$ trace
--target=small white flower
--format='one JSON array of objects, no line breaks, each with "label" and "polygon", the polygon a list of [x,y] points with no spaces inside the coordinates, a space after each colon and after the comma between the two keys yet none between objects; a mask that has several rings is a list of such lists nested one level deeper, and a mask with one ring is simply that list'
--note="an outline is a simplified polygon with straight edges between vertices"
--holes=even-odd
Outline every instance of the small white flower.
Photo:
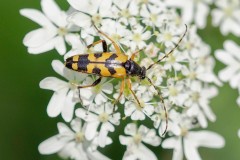
[{"label": "small white flower", "polygon": [[131,0],[114,0],[113,3],[112,9],[114,16],[115,17],[119,20],[117,21],[126,25],[128,25],[132,20],[131,21],[132,17],[139,15],[138,14],[138,6],[136,2]]},{"label": "small white flower", "polygon": [[107,138],[108,132],[113,132],[114,130],[114,125],[119,125],[120,123],[120,113],[113,113],[113,104],[109,103],[104,104],[106,105],[101,105],[91,106],[90,111],[90,112],[87,111],[81,108],[77,109],[76,112],[76,116],[82,119],[87,122],[86,127],[86,136],[87,140],[92,140],[96,134],[99,126],[100,126],[99,131],[99,138],[98,143],[100,147],[105,147],[105,146],[107,143]]},{"label": "small white flower", "polygon": [[[128,42],[128,40],[126,40],[126,36],[127,36],[130,34],[130,30],[126,28],[126,26],[121,24],[121,23],[111,19],[106,19],[102,21],[100,30],[107,34],[107,35],[117,43],[120,44],[127,44]],[[108,40],[109,39],[104,38],[107,42],[108,44],[113,43]]]},{"label": "small white flower", "polygon": [[68,16],[68,20],[80,27],[87,28],[89,28],[92,24],[92,23],[98,26],[100,25],[103,19],[104,18],[108,17],[112,17],[111,7],[112,5],[112,0],[103,0],[105,1],[99,0],[90,0],[86,1],[78,0],[68,0],[68,2],[73,8],[77,10],[77,11],[71,14],[69,18]]},{"label": "small white flower", "polygon": [[129,123],[125,128],[125,131],[124,129],[125,134],[129,135],[131,136],[125,136],[119,135],[120,143],[127,146],[127,149],[124,154],[123,159],[126,160],[137,160],[135,159],[144,160],[149,160],[149,159],[153,160],[157,160],[157,158],[151,150],[146,147],[143,143],[150,144],[148,145],[156,146],[160,145],[161,140],[160,139],[157,135],[156,137],[156,133],[154,129],[149,129],[146,127],[142,125],[138,128],[137,129],[137,125],[133,123]]},{"label": "small white flower", "polygon": [[190,91],[187,91],[189,95],[184,104],[187,107],[189,107],[188,111],[187,109],[187,114],[191,117],[196,117],[201,127],[206,128],[208,123],[207,120],[208,119],[213,122],[214,121],[216,120],[216,116],[215,115],[211,109],[209,105],[209,102],[211,98],[215,97],[218,93],[216,87],[212,86],[213,87],[206,87],[202,86],[201,82],[197,81],[193,81],[189,86]]},{"label": "small white flower", "polygon": [[[147,71],[146,75],[150,80],[151,78],[151,82],[156,86],[160,86],[163,81],[163,77],[164,79],[167,75],[166,72],[167,70],[161,65],[154,65],[152,68]],[[145,66],[146,68],[155,62],[152,59],[148,58],[143,58],[141,61],[141,66]],[[154,93],[156,92],[154,88],[152,91],[152,88],[148,86],[144,86],[146,87]]]},{"label": "small white flower", "polygon": [[151,33],[150,31],[146,31],[141,25],[137,24],[138,25],[133,26],[132,31],[126,38],[127,39],[130,41],[129,44],[125,44],[126,46],[130,46],[130,47],[132,51],[136,51],[138,49],[143,49],[146,45],[146,41],[151,37]]},{"label": "small white flower", "polygon": [[[214,64],[215,66],[214,59],[210,56],[205,56],[203,57],[199,57],[198,62],[194,61],[196,60],[191,60],[195,63],[190,62],[188,68],[187,66],[183,66],[181,71],[184,76],[186,76],[187,79],[185,80],[190,81],[199,80],[208,83],[212,83],[212,82],[218,85],[219,86],[223,85],[222,84],[215,74],[214,71]],[[203,60],[202,61],[202,62],[199,61]]]},{"label": "small white flower", "polygon": [[[175,26],[170,23],[165,26],[159,28],[159,33],[156,34],[157,37],[156,38],[157,42],[164,44],[167,47],[171,47],[171,48],[175,46],[175,45],[179,40],[180,32],[179,34],[179,29]],[[181,33],[182,35],[182,32]]]},{"label": "small white flower", "polygon": [[137,96],[141,106],[137,105],[139,104],[134,100],[130,101],[126,101],[125,104],[124,112],[127,117],[130,116],[132,120],[144,120],[146,115],[148,117],[152,115],[154,111],[154,107],[153,104],[157,102],[151,102],[152,98],[152,96],[145,92],[146,93],[141,94],[141,93],[135,95]]},{"label": "small white flower", "polygon": [[217,27],[218,26],[220,26],[220,30],[223,35],[228,35],[226,34],[232,33],[238,36],[240,36],[240,29],[239,31],[240,23],[240,16],[239,18],[240,12],[240,5],[239,1],[235,0],[219,0],[215,1],[216,8],[212,10],[212,24]]},{"label": "small white flower", "polygon": [[70,35],[74,36],[69,32],[76,31],[77,31],[72,24],[68,23],[66,19],[67,19],[67,13],[61,10],[54,0],[41,0],[41,5],[43,12],[42,14],[39,10],[31,9],[21,9],[20,11],[21,15],[22,15],[30,19],[40,25],[43,28],[40,28],[30,32],[25,36],[23,41],[24,45],[28,47],[28,52],[33,54],[37,54],[49,51],[55,48],[58,52],[58,53],[62,55],[65,54],[66,50],[66,46],[64,40]]},{"label": "small white flower", "polygon": [[198,28],[202,28],[201,29],[206,27],[206,23],[207,17],[209,13],[210,8],[209,7],[213,0],[175,0],[165,0],[166,5],[170,7],[174,7],[182,9],[181,10],[182,17],[183,21],[187,24],[191,24],[193,21],[197,26]]},{"label": "small white flower", "polygon": [[[105,94],[109,94],[108,95],[112,94],[113,90],[113,85],[110,81],[112,80],[106,81],[109,79],[105,78],[102,78],[101,83],[93,87],[84,88],[80,89],[80,92],[83,102],[84,105],[88,105],[94,103],[96,103],[98,105],[102,104],[106,102],[107,102],[108,98],[109,97]],[[87,77],[83,82],[83,86],[86,85],[92,84],[94,82],[93,78]]]},{"label": "small white flower", "polygon": [[154,43],[152,41],[151,43],[147,45],[145,51],[144,52],[147,56],[151,58],[155,58],[158,54],[158,52],[161,50],[157,47],[156,47]]},{"label": "small white flower", "polygon": [[162,89],[163,97],[168,97],[169,101],[178,106],[182,106],[187,98],[188,96],[185,92],[186,87],[185,86],[184,82],[179,80],[175,82],[174,79],[171,78],[167,80],[167,88],[164,88]]},{"label": "small white flower", "polygon": [[[74,119],[71,123],[71,129],[66,125],[63,123],[58,123],[58,128],[59,134],[56,135],[44,141],[40,144],[38,148],[40,153],[43,154],[49,155],[50,154],[58,153],[61,157],[66,158],[64,159],[69,158],[77,160],[89,160],[93,159],[98,160],[110,160],[106,156],[102,154],[97,150],[97,145],[93,143],[95,142],[86,140],[86,134],[85,130],[87,125],[83,125],[81,120],[79,119]],[[110,138],[107,142],[111,142]]]},{"label": "small white flower", "polygon": [[198,34],[197,31],[197,27],[194,25],[189,25],[188,28],[188,33],[187,31],[186,35],[182,41],[181,45],[179,47],[188,52],[190,57],[193,59],[198,59],[200,55],[201,56],[208,54],[210,54],[210,46],[204,43],[201,38]]},{"label": "small white flower", "polygon": [[183,40],[183,41],[179,47],[180,48],[186,52],[182,55],[189,55],[185,57],[189,60],[188,61],[189,65],[182,66],[182,71],[181,69],[182,74],[186,76],[188,82],[189,81],[195,80],[197,79],[207,83],[214,83],[220,86],[223,84],[220,81],[216,76],[214,72],[215,63],[215,59],[211,56],[211,51],[210,46],[203,42],[202,40],[197,33],[197,29],[196,26],[191,26],[190,25],[189,30]]},{"label": "small white flower", "polygon": [[219,72],[219,77],[222,81],[226,82],[230,82],[229,83],[232,88],[240,88],[240,53],[240,48],[235,42],[228,40],[224,42],[224,50],[217,50],[215,53],[216,58],[227,66],[225,68]]},{"label": "small white flower", "polygon": [[75,85],[72,85],[72,83],[78,83],[82,81],[86,76],[86,75],[67,69],[60,61],[56,60],[55,59],[52,63],[52,65],[53,69],[60,75],[67,79],[68,80],[67,82],[54,77],[48,77],[44,79],[40,82],[40,88],[52,90],[54,91],[54,93],[50,100],[50,101],[47,107],[47,114],[51,117],[55,117],[59,115],[61,113],[64,120],[67,122],[71,121],[73,116],[74,108],[75,104],[79,102],[79,99],[76,94],[77,89]]},{"label": "small white flower", "polygon": [[[175,71],[180,71],[184,65],[183,66],[182,62],[186,62],[186,55],[185,57],[184,52],[180,52],[176,50],[177,51],[173,51],[175,52],[173,53],[164,60],[165,61],[164,68],[167,70],[172,71],[172,69]],[[163,57],[161,56],[163,55],[159,56],[159,57]]]},{"label": "small white flower", "polygon": [[140,12],[140,14],[142,17],[143,18],[142,21],[145,25],[154,27],[157,26],[162,25],[160,24],[159,24],[161,16],[161,12],[163,12],[163,8],[158,7],[153,5],[142,5]]}]

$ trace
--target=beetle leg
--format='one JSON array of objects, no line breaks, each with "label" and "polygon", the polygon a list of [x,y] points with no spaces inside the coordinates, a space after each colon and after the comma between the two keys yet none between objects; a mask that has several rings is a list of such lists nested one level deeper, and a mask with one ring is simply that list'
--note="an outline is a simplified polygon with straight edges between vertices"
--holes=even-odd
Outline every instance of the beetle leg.
[{"label": "beetle leg", "polygon": [[81,88],[84,88],[93,87],[97,85],[101,82],[102,77],[99,77],[99,78],[92,83],[92,84],[84,86],[81,86],[74,83],[71,84],[74,85],[78,88],[78,94],[81,104],[83,105],[81,96],[80,91]]},{"label": "beetle leg", "polygon": [[113,112],[112,115],[114,113],[116,106],[116,105],[120,99],[123,93],[125,85],[125,79],[123,78],[121,83],[119,95],[117,99],[113,102],[114,106],[113,108]]},{"label": "beetle leg", "polygon": [[140,52],[144,49],[141,49],[137,51],[132,54],[130,58],[131,60],[135,60],[134,59],[137,54],[139,54],[139,52]]},{"label": "beetle leg", "polygon": [[98,41],[97,41],[87,46],[88,49],[95,46],[96,45],[100,43],[102,43],[103,51],[103,52],[107,52],[108,48],[107,50],[107,44],[105,40],[100,40]]},{"label": "beetle leg", "polygon": [[135,99],[140,107],[143,108],[140,103],[136,95],[132,89],[131,81],[128,77],[127,81],[128,87]]},{"label": "beetle leg", "polygon": [[99,77],[99,78],[92,83],[92,84],[84,86],[77,85],[78,90],[79,89],[84,88],[93,87],[97,85],[101,82],[102,77]]},{"label": "beetle leg", "polygon": [[93,25],[98,32],[104,36],[109,40],[111,41],[116,51],[116,54],[122,54],[121,50],[117,44],[116,42],[103,32],[100,30],[93,24]]}]

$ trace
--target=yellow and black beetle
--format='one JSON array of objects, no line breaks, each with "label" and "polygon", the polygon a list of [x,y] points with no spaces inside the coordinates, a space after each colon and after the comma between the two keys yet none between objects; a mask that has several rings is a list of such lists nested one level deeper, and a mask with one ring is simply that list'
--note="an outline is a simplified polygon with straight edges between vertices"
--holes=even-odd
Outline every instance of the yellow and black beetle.
[{"label": "yellow and black beetle", "polygon": [[[66,59],[65,66],[70,69],[80,72],[90,74],[94,74],[100,77],[90,85],[83,86],[77,85],[77,89],[91,87],[95,86],[101,82],[102,77],[107,77],[118,78],[122,79],[120,90],[120,93],[118,97],[114,102],[114,109],[116,104],[122,96],[125,85],[125,79],[126,77],[128,87],[140,107],[141,107],[140,103],[137,97],[133,91],[131,86],[131,82],[130,77],[137,76],[142,80],[146,78],[154,88],[158,91],[151,81],[146,75],[146,71],[153,67],[156,64],[160,62],[171,54],[178,46],[180,42],[181,42],[187,31],[187,25],[186,25],[186,30],[173,49],[171,50],[160,59],[146,68],[144,66],[140,67],[134,60],[134,58],[139,51],[133,53],[130,58],[126,55],[122,53],[117,43],[113,41],[110,37],[101,31],[94,25],[97,31],[111,41],[117,53],[109,52],[107,50],[107,45],[105,40],[100,40],[92,44],[87,46],[87,48],[93,47],[97,44],[102,43],[103,51],[102,53],[93,53],[87,54],[75,55]],[[163,97],[159,94],[161,101],[163,104],[165,112],[166,124],[166,128],[163,134],[165,134],[167,127],[168,121],[166,107],[165,108]]]}]

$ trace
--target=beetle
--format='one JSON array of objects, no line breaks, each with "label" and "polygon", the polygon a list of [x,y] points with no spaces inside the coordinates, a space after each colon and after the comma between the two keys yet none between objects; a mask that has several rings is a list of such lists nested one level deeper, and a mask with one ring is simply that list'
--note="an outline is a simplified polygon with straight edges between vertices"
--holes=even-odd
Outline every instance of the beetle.
[{"label": "beetle", "polygon": [[166,108],[164,103],[164,99],[157,89],[146,75],[146,72],[150,69],[156,64],[160,62],[167,57],[177,48],[187,32],[187,25],[185,25],[186,28],[184,33],[174,47],[167,53],[161,58],[146,68],[145,66],[141,66],[134,61],[135,56],[142,50],[140,50],[132,54],[130,58],[126,55],[122,53],[120,48],[114,40],[113,40],[106,34],[100,30],[94,25],[93,25],[98,32],[98,33],[102,35],[112,42],[116,52],[108,52],[106,40],[100,40],[93,43],[87,46],[88,49],[100,43],[102,43],[103,52],[86,54],[75,55],[66,59],[65,64],[66,67],[72,70],[88,74],[95,75],[99,76],[99,78],[95,80],[92,84],[84,86],[76,85],[79,90],[79,98],[80,96],[80,89],[82,88],[93,87],[97,85],[101,82],[102,77],[118,78],[122,80],[121,82],[120,91],[118,98],[114,102],[114,112],[115,110],[115,106],[121,97],[125,86],[125,79],[126,79],[128,87],[131,93],[139,106],[142,107],[136,95],[132,89],[131,82],[130,78],[136,76],[141,80],[147,79],[151,85],[155,88],[159,95],[165,111],[166,125],[165,131],[164,131],[163,135],[166,133],[168,125],[168,117]]}]

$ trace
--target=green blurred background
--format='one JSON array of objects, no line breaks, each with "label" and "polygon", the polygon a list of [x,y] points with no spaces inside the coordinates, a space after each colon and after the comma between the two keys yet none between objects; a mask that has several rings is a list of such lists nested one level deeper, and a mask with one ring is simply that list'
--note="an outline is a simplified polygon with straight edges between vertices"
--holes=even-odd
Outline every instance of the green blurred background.
[{"label": "green blurred background", "polygon": [[[55,50],[47,53],[39,55],[31,55],[27,53],[27,49],[23,46],[22,41],[25,34],[30,31],[39,27],[38,25],[24,17],[20,16],[19,11],[22,8],[31,8],[40,9],[40,1],[21,0],[21,1],[14,0],[10,1],[5,1],[1,0],[0,11],[0,74],[0,139],[0,160],[59,160],[57,155],[44,156],[39,154],[37,147],[40,142],[57,133],[56,123],[63,120],[60,118],[49,118],[46,113],[46,107],[53,92],[39,89],[39,81],[48,76],[58,76],[53,71],[51,67],[51,61],[59,57]],[[204,160],[212,160],[214,159],[223,160],[227,159],[232,160],[240,160],[240,140],[237,136],[237,131],[240,127],[239,123],[240,117],[240,109],[236,104],[236,99],[238,95],[237,91],[230,88],[229,85],[224,85],[220,90],[219,96],[212,100],[212,107],[217,116],[217,123],[210,123],[208,130],[216,131],[226,138],[226,146],[222,149],[212,149],[200,148],[200,154]],[[213,50],[222,47],[224,40],[228,38],[233,39],[239,44],[240,40],[230,35],[229,37],[222,37],[218,29],[214,28],[209,24],[206,29],[199,32],[204,41],[210,44]],[[111,147],[107,147],[104,152],[113,159],[121,159],[125,147],[119,148],[118,137],[113,140],[117,142]],[[166,160],[171,159],[172,150],[164,150],[158,149],[160,158]],[[63,9],[67,9],[68,5],[64,0],[58,0],[57,2]],[[216,72],[225,66],[217,63],[216,68]],[[121,129],[119,127],[117,131]]]}]

